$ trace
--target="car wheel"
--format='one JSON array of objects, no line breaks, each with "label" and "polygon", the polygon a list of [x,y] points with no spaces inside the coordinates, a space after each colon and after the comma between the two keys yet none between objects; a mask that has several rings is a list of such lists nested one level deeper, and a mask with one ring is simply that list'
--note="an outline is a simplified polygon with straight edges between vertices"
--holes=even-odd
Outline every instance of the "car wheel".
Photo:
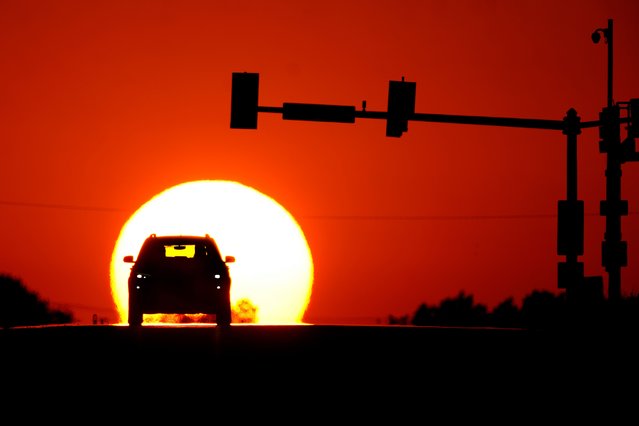
[{"label": "car wheel", "polygon": [[218,310],[216,314],[216,324],[220,326],[227,326],[231,324],[232,314],[230,300],[225,300],[221,305]]},{"label": "car wheel", "polygon": [[143,320],[143,314],[139,303],[137,297],[131,296],[129,297],[128,320],[129,326],[138,326],[142,324]]}]

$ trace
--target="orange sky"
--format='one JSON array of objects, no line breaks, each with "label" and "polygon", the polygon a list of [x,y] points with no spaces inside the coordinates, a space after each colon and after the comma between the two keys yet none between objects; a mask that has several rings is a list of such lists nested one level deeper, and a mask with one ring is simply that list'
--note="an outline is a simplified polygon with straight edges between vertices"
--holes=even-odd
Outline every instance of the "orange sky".
[{"label": "orange sky", "polygon": [[[583,121],[596,120],[606,101],[606,45],[593,45],[589,34],[614,19],[614,101],[639,97],[639,3],[635,1],[282,1],[159,1],[7,0],[0,2],[0,180],[0,272],[11,274],[56,306],[70,307],[83,322],[94,314],[116,320],[109,284],[109,262],[119,231],[134,211],[160,191],[184,182],[205,179],[235,180],[278,200],[299,222],[315,258],[315,286],[305,318],[310,323],[375,323],[393,315],[412,314],[420,303],[436,304],[463,291],[490,308],[511,296],[518,302],[533,290],[557,291],[557,282],[556,223],[556,202],[566,197],[566,137],[557,131],[414,122],[400,139],[386,137],[384,120],[357,120],[355,125],[285,121],[277,114],[260,113],[258,130],[229,129],[231,76],[236,70],[260,73],[260,105],[280,106],[285,102],[321,103],[357,106],[366,99],[368,110],[385,111],[389,79],[417,82],[416,112],[562,120],[568,108],[575,108]],[[599,213],[599,201],[605,198],[605,156],[598,151],[598,131],[586,128],[579,138],[579,198],[585,202],[585,275],[602,275],[601,250],[605,220]],[[628,242],[628,266],[622,269],[622,293],[639,292],[639,163],[624,164],[622,190],[631,212],[622,222],[623,240]]]}]

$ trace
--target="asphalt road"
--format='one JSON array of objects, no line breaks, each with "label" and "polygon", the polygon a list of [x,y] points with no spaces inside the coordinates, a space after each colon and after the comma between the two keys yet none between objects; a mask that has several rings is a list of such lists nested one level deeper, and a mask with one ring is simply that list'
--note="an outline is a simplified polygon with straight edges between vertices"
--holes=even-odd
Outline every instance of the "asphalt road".
[{"label": "asphalt road", "polygon": [[15,328],[0,330],[3,362],[21,363],[36,361],[34,366],[50,363],[98,365],[107,363],[118,368],[133,368],[134,359],[143,359],[150,364],[160,360],[167,371],[183,368],[183,364],[223,362],[228,365],[245,366],[267,360],[287,365],[305,359],[311,365],[341,366],[348,363],[355,365],[375,365],[378,370],[391,369],[396,366],[408,369],[426,370],[435,363],[443,368],[473,369],[491,367],[497,374],[501,368],[527,369],[533,365],[549,368],[597,360],[591,368],[605,370],[605,360],[620,361],[637,353],[635,345],[637,335],[626,332],[619,333],[582,330],[543,331],[490,328],[389,326],[291,325],[246,325],[235,324],[225,328],[212,325],[145,325],[141,327],[129,327],[125,325],[70,325]]},{"label": "asphalt road", "polygon": [[638,353],[635,334],[626,332],[544,331],[500,329],[393,326],[284,325],[275,326],[234,324],[225,328],[212,325],[151,326],[133,327],[114,325],[79,326],[75,325],[0,329],[0,352],[4,389],[22,388],[34,395],[33,390],[52,389],[56,391],[104,397],[113,393],[125,397],[148,395],[203,394],[213,398],[223,395],[239,395],[266,398],[275,394],[301,398],[317,407],[320,401],[352,401],[356,397],[364,397],[371,405],[388,408],[415,399],[468,401],[507,401],[511,404],[553,406],[571,401],[595,400],[601,405],[603,399],[617,393],[636,398]]}]

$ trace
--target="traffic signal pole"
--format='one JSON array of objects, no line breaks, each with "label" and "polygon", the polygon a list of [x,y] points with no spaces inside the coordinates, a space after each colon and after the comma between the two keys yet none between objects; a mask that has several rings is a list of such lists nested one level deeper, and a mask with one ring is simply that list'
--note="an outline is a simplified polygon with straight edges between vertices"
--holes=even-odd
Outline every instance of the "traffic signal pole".
[{"label": "traffic signal pole", "polygon": [[601,138],[599,148],[601,152],[606,154],[606,199],[600,202],[600,214],[605,217],[605,228],[604,239],[602,243],[602,263],[608,275],[608,297],[610,301],[619,301],[621,297],[621,268],[627,265],[627,243],[622,241],[621,218],[628,214],[628,202],[621,199],[622,155],[622,148],[620,136],[620,108],[616,104],[603,109],[600,115],[602,124],[600,128],[600,134]]},{"label": "traffic signal pole", "polygon": [[285,103],[280,107],[258,105],[257,90],[260,75],[248,73],[233,73],[233,93],[248,94],[242,97],[232,95],[231,128],[257,129],[257,112],[281,114],[284,120],[296,120],[347,123],[355,123],[356,119],[381,119],[387,122],[386,135],[390,137],[399,137],[408,130],[408,122],[413,121],[522,128],[561,131],[567,137],[567,180],[566,199],[558,202],[558,219],[557,254],[566,256],[565,261],[558,264],[558,287],[566,290],[568,297],[574,299],[583,294],[582,287],[588,286],[590,279],[585,279],[583,263],[578,260],[583,253],[584,202],[578,199],[577,182],[577,140],[582,128],[599,126],[599,121],[582,123],[574,108],[569,110],[563,120],[553,120],[543,119],[421,113],[415,113],[415,83],[402,81],[389,81],[389,98],[387,111],[374,111],[366,110],[366,101],[362,102],[360,111],[353,106],[317,104]]},{"label": "traffic signal pole", "polygon": [[[639,137],[639,98],[615,105],[613,97],[613,20],[608,18],[607,27],[595,29],[590,38],[596,44],[603,38],[607,46],[607,105],[600,114],[599,120],[582,123],[574,109],[569,109],[563,120],[554,120],[419,113],[415,112],[416,83],[404,81],[389,81],[388,104],[387,111],[366,111],[366,101],[362,101],[362,109],[358,110],[352,106],[284,103],[282,107],[258,106],[259,73],[232,73],[231,128],[244,129],[256,129],[258,112],[282,114],[283,119],[348,123],[354,123],[356,119],[383,119],[387,122],[386,137],[399,137],[408,130],[408,122],[413,121],[555,130],[561,130],[567,141],[567,186],[566,199],[558,201],[557,254],[566,256],[565,262],[558,263],[558,287],[564,289],[571,298],[603,294],[603,277],[584,277],[583,263],[579,261],[579,256],[583,254],[584,206],[577,193],[577,137],[584,128],[599,127],[600,132],[599,151],[606,154],[606,199],[600,202],[600,215],[605,216],[606,223],[601,257],[603,266],[608,274],[608,298],[613,301],[621,299],[621,268],[627,265],[627,243],[621,239],[621,217],[628,214],[628,202],[621,199],[621,167],[624,162],[639,161],[639,154],[636,149],[635,138]],[[622,142],[620,134],[621,123],[628,123],[628,137]],[[620,104],[627,104],[628,117],[620,118]]]},{"label": "traffic signal pole", "polygon": [[[355,123],[355,118],[388,120],[388,115],[386,111],[357,110],[353,107],[346,107],[339,105],[299,104],[283,103],[284,107],[264,106],[257,106],[258,112],[283,114],[283,119],[288,120],[317,121],[330,122]],[[565,121],[559,120],[524,118],[500,117],[422,113],[415,113],[407,117],[407,121],[416,121],[442,123],[477,125],[554,130],[563,130]],[[584,123],[588,127],[597,126],[599,122]],[[310,115],[306,115],[301,111],[308,111]]]},{"label": "traffic signal pole", "polygon": [[596,44],[600,42],[602,35],[607,46],[607,105],[600,114],[600,134],[599,151],[606,154],[606,199],[600,202],[600,215],[605,216],[605,226],[604,239],[602,243],[602,263],[608,275],[608,297],[610,301],[615,302],[621,300],[621,268],[627,265],[627,243],[622,240],[621,225],[621,218],[628,214],[628,202],[621,199],[621,180],[622,172],[621,165],[626,160],[632,160],[631,156],[635,155],[634,150],[634,139],[632,148],[624,152],[621,141],[620,128],[621,122],[619,105],[614,105],[613,90],[613,19],[608,19],[606,28],[597,28],[591,35],[592,41]]},{"label": "traffic signal pole", "polygon": [[584,285],[584,269],[583,262],[579,262],[578,257],[583,254],[584,214],[584,202],[578,199],[577,150],[577,137],[581,133],[579,117],[574,109],[570,109],[563,120],[564,126],[562,132],[566,137],[566,173],[567,177],[566,184],[566,200],[558,200],[557,245],[557,254],[566,256],[565,262],[559,262],[557,280],[559,288],[565,289],[568,298],[574,300],[578,294],[584,293],[581,289]]},{"label": "traffic signal pole", "polygon": [[[389,81],[388,106],[386,111],[368,111],[364,100],[360,110],[353,106],[298,103],[283,103],[282,107],[258,105],[259,73],[236,72],[232,74],[231,129],[256,129],[258,124],[258,113],[272,113],[281,114],[284,120],[295,120],[342,123],[355,123],[356,119],[386,119],[386,137],[399,137],[407,131],[409,121],[509,127],[561,131],[566,137],[566,165],[567,181],[566,199],[558,201],[557,254],[565,256],[565,261],[558,264],[558,287],[564,289],[570,300],[603,299],[603,277],[585,277],[583,263],[578,260],[583,253],[584,221],[584,203],[578,199],[577,158],[577,138],[583,129],[598,127],[600,132],[599,150],[607,155],[606,172],[606,199],[600,203],[600,214],[606,218],[606,226],[602,250],[602,264],[608,274],[608,298],[614,301],[621,298],[621,268],[627,265],[627,243],[621,240],[621,217],[628,214],[628,202],[621,199],[621,165],[626,162],[639,160],[635,145],[635,138],[639,136],[639,98],[615,105],[612,96],[612,20],[608,20],[608,28],[598,28],[592,35],[593,42],[598,43],[602,33],[608,45],[608,106],[603,109],[597,121],[582,122],[574,109],[569,109],[563,120],[479,116],[421,113],[415,112],[416,83],[404,81]],[[621,143],[620,125],[628,122],[628,138]],[[628,118],[620,117],[620,104],[628,104]]]}]

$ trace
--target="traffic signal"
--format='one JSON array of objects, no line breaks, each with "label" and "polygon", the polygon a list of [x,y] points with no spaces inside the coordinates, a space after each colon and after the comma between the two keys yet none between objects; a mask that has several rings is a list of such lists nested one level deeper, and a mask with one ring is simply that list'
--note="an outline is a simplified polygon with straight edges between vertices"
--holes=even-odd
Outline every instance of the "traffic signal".
[{"label": "traffic signal", "polygon": [[629,100],[629,106],[628,113],[629,117],[628,134],[629,138],[635,138],[639,137],[639,98]]},{"label": "traffic signal", "polygon": [[599,145],[599,151],[602,153],[606,153],[610,152],[610,148],[619,144],[620,138],[620,109],[618,105],[604,107],[600,114],[599,134],[600,138]]},{"label": "traffic signal", "polygon": [[257,129],[259,73],[249,73],[243,72],[241,73],[232,73],[232,80],[231,111],[231,122],[230,127],[234,129]]},{"label": "traffic signal", "polygon": [[393,137],[399,137],[408,130],[408,121],[415,112],[416,82],[406,82],[402,77],[402,81],[389,81],[386,136]]},{"label": "traffic signal", "polygon": [[573,256],[583,255],[584,251],[584,202],[581,200],[559,200],[558,205],[558,215],[557,254],[569,256]]},{"label": "traffic signal", "polygon": [[631,99],[628,103],[628,115],[627,138],[621,142],[621,148],[622,162],[639,161],[639,153],[636,148],[636,143],[635,139],[639,136],[639,99]]}]

